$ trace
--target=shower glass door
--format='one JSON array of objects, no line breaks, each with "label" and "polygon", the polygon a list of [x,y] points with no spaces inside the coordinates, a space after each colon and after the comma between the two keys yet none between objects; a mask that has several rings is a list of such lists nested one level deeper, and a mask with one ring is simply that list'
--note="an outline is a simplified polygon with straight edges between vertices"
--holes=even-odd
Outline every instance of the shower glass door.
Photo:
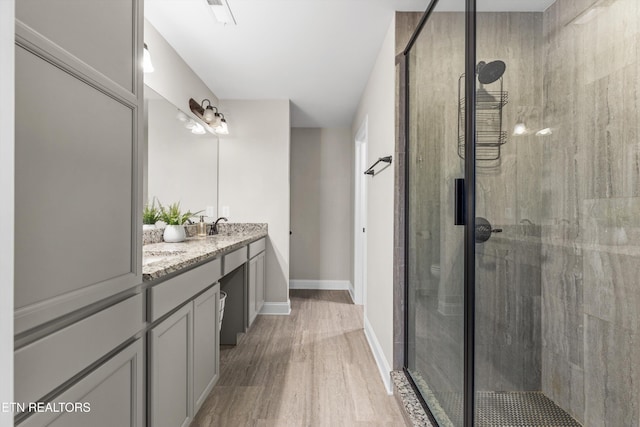
[{"label": "shower glass door", "polygon": [[[459,84],[460,75],[464,72],[465,24],[465,12],[437,12],[437,7],[417,37],[410,43],[406,51],[407,89],[407,227],[407,330],[406,369],[439,426],[463,426],[464,358],[464,304],[463,227],[454,225],[454,191],[455,179],[464,177],[464,161],[458,154],[459,89],[464,93],[464,80]],[[402,19],[413,20],[398,27],[415,29],[423,14],[403,14]],[[448,2],[448,7],[455,6],[464,11],[464,0]]]}]

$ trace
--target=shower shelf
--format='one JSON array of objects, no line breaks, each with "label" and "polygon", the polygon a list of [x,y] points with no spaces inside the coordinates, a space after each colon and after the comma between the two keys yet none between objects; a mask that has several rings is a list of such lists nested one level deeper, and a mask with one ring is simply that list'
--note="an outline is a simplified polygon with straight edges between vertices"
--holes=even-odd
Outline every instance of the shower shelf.
[{"label": "shower shelf", "polygon": [[[502,130],[503,107],[509,102],[508,92],[503,89],[503,81],[501,76],[495,83],[499,82],[499,90],[486,90],[481,83],[476,91],[476,161],[490,161],[500,159],[501,147],[507,142],[507,132]],[[462,74],[459,79],[458,86],[458,156],[463,159],[465,154],[465,125],[466,99],[463,95],[465,74]]]}]

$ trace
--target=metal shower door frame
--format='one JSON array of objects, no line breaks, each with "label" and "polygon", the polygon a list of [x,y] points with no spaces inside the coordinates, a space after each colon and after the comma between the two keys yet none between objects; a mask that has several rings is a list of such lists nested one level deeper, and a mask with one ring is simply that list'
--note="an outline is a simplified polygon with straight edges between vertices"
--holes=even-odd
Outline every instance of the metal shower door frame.
[{"label": "metal shower door frame", "polygon": [[[465,94],[468,106],[465,120],[464,199],[465,203],[464,216],[465,221],[464,238],[464,391],[463,423],[465,427],[474,427],[475,397],[475,269],[476,252],[475,250],[476,194],[476,103],[476,0],[465,0]],[[409,53],[439,1],[431,0],[402,54],[405,59],[397,61],[401,67],[400,75],[404,77],[404,92],[400,94],[404,99],[404,130],[405,158],[409,160],[409,122],[410,78]],[[434,425],[438,425],[433,415],[407,370],[408,364],[409,280],[408,275],[409,268],[404,269],[404,371],[421,403]],[[408,264],[409,244],[408,234],[409,230],[409,196],[408,192],[410,167],[409,162],[405,160],[405,202],[404,240],[405,268]]]}]

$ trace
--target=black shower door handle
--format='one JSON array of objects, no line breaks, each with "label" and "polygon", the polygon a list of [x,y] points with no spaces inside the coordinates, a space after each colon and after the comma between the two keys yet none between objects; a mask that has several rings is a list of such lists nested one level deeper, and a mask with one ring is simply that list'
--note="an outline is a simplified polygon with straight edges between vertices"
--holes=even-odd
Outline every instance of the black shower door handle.
[{"label": "black shower door handle", "polygon": [[465,182],[463,178],[455,178],[455,193],[454,198],[455,204],[454,221],[454,225],[465,225]]}]

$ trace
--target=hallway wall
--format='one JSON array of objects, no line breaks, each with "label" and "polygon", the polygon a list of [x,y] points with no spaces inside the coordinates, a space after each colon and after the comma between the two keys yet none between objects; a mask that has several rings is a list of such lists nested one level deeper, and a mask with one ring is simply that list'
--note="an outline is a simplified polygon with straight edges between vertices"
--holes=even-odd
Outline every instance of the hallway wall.
[{"label": "hallway wall", "polygon": [[347,128],[291,128],[291,256],[290,273],[291,281],[320,281],[319,286],[332,285],[326,281],[340,281],[336,285],[348,285],[351,277],[351,261],[353,228],[352,223],[352,196],[350,183],[353,173],[351,130]]},{"label": "hallway wall", "polygon": [[218,205],[220,212],[225,205],[230,208],[229,218],[230,222],[247,222],[268,223],[269,238],[267,245],[266,284],[266,301],[263,311],[278,311],[271,314],[289,314],[289,299],[288,295],[290,256],[289,244],[290,216],[290,100],[222,100],[219,107],[228,121],[230,130],[229,135],[219,136],[219,188]]},{"label": "hallway wall", "polygon": [[[393,357],[393,274],[394,244],[394,163],[390,167],[369,179],[367,190],[368,201],[367,212],[367,274],[365,312],[365,328],[387,388],[390,392],[390,368]],[[357,132],[364,120],[368,117],[368,165],[373,164],[378,158],[394,154],[395,147],[395,15],[391,20],[388,31],[360,102],[352,127],[352,137],[354,141]]]}]

